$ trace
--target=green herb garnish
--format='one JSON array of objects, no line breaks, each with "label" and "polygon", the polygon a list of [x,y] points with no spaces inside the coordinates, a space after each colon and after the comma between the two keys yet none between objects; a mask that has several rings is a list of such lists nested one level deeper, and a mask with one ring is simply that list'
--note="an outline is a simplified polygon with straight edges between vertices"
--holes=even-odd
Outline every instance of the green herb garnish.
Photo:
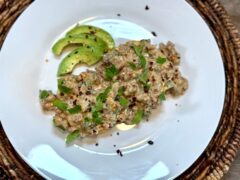
[{"label": "green herb garnish", "polygon": [[119,102],[121,106],[126,107],[127,106],[129,102],[127,98],[126,100],[126,98],[121,96],[119,99]]},{"label": "green herb garnish", "polygon": [[162,65],[163,64],[167,61],[166,57],[158,57],[156,60],[157,63]]},{"label": "green herb garnish", "polygon": [[58,99],[57,99],[53,101],[53,105],[59,109],[63,111],[66,111],[68,107],[68,104]]},{"label": "green herb garnish", "polygon": [[109,81],[111,81],[112,80],[114,76],[118,74],[118,71],[116,67],[114,67],[116,66],[112,64],[111,66],[106,68],[105,71],[105,79]]},{"label": "green herb garnish", "polygon": [[95,112],[93,111],[97,111],[97,112],[102,110],[103,108],[103,102],[101,101],[97,101],[95,105],[96,106],[94,106],[92,111]]},{"label": "green herb garnish", "polygon": [[96,99],[98,101],[105,102],[107,98],[109,91],[110,93],[111,87],[107,87],[104,91],[104,92],[99,94]]},{"label": "green herb garnish", "polygon": [[148,77],[148,70],[146,69],[145,68],[141,74],[140,74],[138,78],[141,83],[145,85],[147,83]]},{"label": "green herb garnish", "polygon": [[61,125],[57,125],[55,119],[53,119],[53,123],[55,126],[63,131],[67,130]]},{"label": "green herb garnish", "polygon": [[132,70],[136,70],[137,68],[136,64],[132,62],[128,62],[129,65]]},{"label": "green herb garnish", "polygon": [[159,97],[160,101],[165,101],[166,99],[165,94],[166,93],[162,92]]},{"label": "green herb garnish", "polygon": [[123,86],[119,88],[118,93],[117,95],[120,96],[122,96],[124,91],[125,91],[126,88]]},{"label": "green herb garnish", "polygon": [[49,92],[46,90],[40,90],[39,98],[42,100],[47,98],[49,96]]},{"label": "green herb garnish", "polygon": [[58,79],[58,90],[63,93],[67,94],[71,92],[71,89],[63,85],[64,81],[63,79]]},{"label": "green herb garnish", "polygon": [[81,106],[80,105],[76,105],[75,107],[68,109],[68,112],[71,114],[76,114],[80,112],[81,112]]},{"label": "green herb garnish", "polygon": [[69,134],[68,135],[66,138],[66,143],[69,144],[73,141],[79,137],[80,133],[80,131],[78,130],[76,130],[74,131]]},{"label": "green herb garnish", "polygon": [[97,124],[101,124],[102,122],[102,118],[99,113],[100,112],[94,111],[92,114],[92,118],[93,122]]},{"label": "green herb garnish", "polygon": [[140,48],[133,44],[133,48],[136,54],[139,58],[140,64],[142,68],[145,68],[146,67],[146,63],[147,63],[145,58],[142,53],[142,48]]},{"label": "green herb garnish", "polygon": [[139,124],[143,116],[144,112],[144,111],[139,109],[139,111],[138,109],[132,121],[133,124]]}]

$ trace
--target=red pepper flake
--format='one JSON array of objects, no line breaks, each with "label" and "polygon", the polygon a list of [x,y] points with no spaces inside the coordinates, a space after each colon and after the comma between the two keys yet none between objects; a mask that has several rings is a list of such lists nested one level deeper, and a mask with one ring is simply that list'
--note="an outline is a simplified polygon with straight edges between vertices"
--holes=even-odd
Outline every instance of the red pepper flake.
[{"label": "red pepper flake", "polygon": [[151,140],[149,140],[148,143],[149,145],[153,145],[155,143]]},{"label": "red pepper flake", "polygon": [[116,153],[122,157],[123,155],[121,151],[122,150],[117,149],[119,150],[116,150]]},{"label": "red pepper flake", "polygon": [[157,37],[157,34],[153,31],[151,32],[153,36]]},{"label": "red pepper flake", "polygon": [[149,10],[149,6],[147,4],[145,7],[145,10]]}]

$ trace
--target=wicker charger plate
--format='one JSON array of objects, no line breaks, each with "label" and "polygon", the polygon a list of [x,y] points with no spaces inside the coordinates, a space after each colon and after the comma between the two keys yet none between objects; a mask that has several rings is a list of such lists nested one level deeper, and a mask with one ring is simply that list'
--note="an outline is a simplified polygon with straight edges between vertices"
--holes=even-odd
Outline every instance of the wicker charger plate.
[{"label": "wicker charger plate", "polygon": [[[220,179],[228,170],[240,146],[240,139],[239,98],[240,88],[239,86],[240,78],[239,74],[240,70],[240,39],[237,30],[231,22],[228,16],[223,8],[217,0],[188,0],[189,3],[201,14],[208,24],[216,38],[223,57],[226,74],[226,83],[227,85],[225,103],[220,124],[212,140],[205,151],[191,167],[178,178],[181,179]],[[0,179],[14,178],[27,179],[30,177],[34,179],[41,179],[41,177],[32,170],[17,154],[8,140],[1,126],[0,128]],[[21,13],[33,0],[0,0],[0,45],[2,44],[9,29],[15,20]]]}]

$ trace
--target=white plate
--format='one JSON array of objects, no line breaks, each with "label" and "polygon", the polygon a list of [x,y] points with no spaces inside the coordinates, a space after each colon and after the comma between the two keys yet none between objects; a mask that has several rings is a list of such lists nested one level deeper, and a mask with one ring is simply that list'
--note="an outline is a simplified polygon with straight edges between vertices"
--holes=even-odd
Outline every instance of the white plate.
[{"label": "white plate", "polygon": [[[176,0],[103,0],[99,1],[93,0],[37,0],[24,12],[14,25],[7,37],[0,54],[0,80],[1,84],[0,93],[0,118],[7,135],[15,149],[26,162],[35,170],[46,178],[81,179],[153,179],[158,178],[171,179],[183,172],[197,159],[207,146],[213,135],[219,122],[223,106],[225,91],[225,81],[224,70],[220,53],[215,40],[209,29],[203,20],[187,2]],[[77,141],[75,145],[67,147],[64,141],[65,135],[53,128],[51,119],[51,115],[46,115],[42,113],[38,100],[38,93],[40,88],[46,88],[56,90],[56,71],[60,61],[53,57],[50,50],[53,42],[67,29],[77,22],[96,25],[104,28],[110,32],[118,43],[131,39],[151,38],[153,42],[166,42],[170,40],[175,43],[182,56],[181,70],[184,76],[188,78],[190,87],[184,96],[164,102],[164,106],[153,114],[150,122],[141,124],[139,128],[132,128],[128,130],[124,127],[119,127],[112,132],[112,136],[108,135],[102,136],[97,139],[98,147],[88,142]],[[116,154],[116,149],[121,149],[123,153],[123,158]],[[146,144],[149,139],[155,141],[153,146]],[[152,30],[159,36],[155,39],[151,34]],[[146,5],[151,9],[145,10]],[[119,137],[115,132],[120,132]],[[118,147],[113,147],[114,143]],[[117,16],[119,12],[121,16]]]}]

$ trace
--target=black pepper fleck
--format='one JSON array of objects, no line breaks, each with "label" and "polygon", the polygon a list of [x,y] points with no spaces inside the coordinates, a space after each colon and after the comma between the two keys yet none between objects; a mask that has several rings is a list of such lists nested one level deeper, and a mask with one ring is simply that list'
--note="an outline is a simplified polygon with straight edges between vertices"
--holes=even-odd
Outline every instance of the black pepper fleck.
[{"label": "black pepper fleck", "polygon": [[145,7],[145,10],[149,10],[149,6],[147,4]]},{"label": "black pepper fleck", "polygon": [[74,100],[73,103],[73,105],[76,105],[77,104],[77,100]]},{"label": "black pepper fleck", "polygon": [[121,156],[122,158],[123,155],[121,151],[122,150],[117,149],[119,150],[116,150],[117,154]]},{"label": "black pepper fleck", "polygon": [[86,95],[91,95],[91,91],[86,91]]},{"label": "black pepper fleck", "polygon": [[95,146],[98,146],[100,144],[96,143]]},{"label": "black pepper fleck", "polygon": [[116,145],[112,145],[115,147],[116,147]]},{"label": "black pepper fleck", "polygon": [[151,32],[153,36],[157,37],[157,34],[153,31]]},{"label": "black pepper fleck", "polygon": [[149,140],[148,143],[149,145],[153,145],[155,143],[151,140]]},{"label": "black pepper fleck", "polygon": [[61,91],[60,96],[64,96],[64,92],[63,94]]},{"label": "black pepper fleck", "polygon": [[117,16],[120,17],[122,15],[118,13]]},{"label": "black pepper fleck", "polygon": [[119,137],[120,133],[119,132],[116,133]]}]

